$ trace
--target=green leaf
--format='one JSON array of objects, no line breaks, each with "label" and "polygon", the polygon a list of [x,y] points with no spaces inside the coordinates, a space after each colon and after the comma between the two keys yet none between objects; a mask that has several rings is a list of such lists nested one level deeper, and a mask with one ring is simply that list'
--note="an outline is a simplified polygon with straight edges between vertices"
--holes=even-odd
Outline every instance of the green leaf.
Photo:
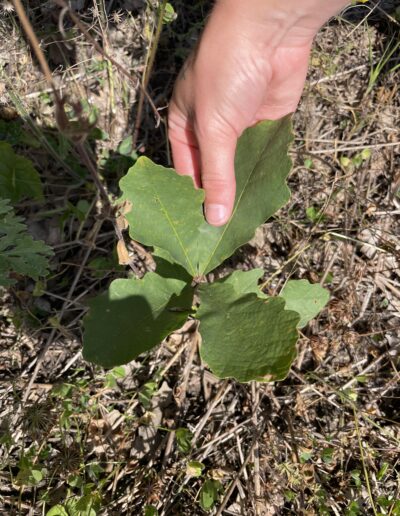
[{"label": "green leaf", "polygon": [[367,160],[371,157],[372,153],[371,149],[367,148],[366,148],[362,150],[361,155],[361,156],[363,160]]},{"label": "green leaf", "polygon": [[220,281],[213,284],[201,285],[199,291],[201,303],[196,316],[200,321],[199,329],[202,339],[200,353],[202,358],[219,378],[233,377],[242,382],[254,380],[265,381],[282,380],[286,376],[296,353],[295,345],[298,338],[297,326],[300,317],[296,312],[285,310],[285,301],[279,297],[262,299],[253,293],[242,294],[236,291],[232,285]]},{"label": "green leaf", "polygon": [[164,24],[168,24],[174,21],[177,17],[177,15],[173,7],[170,3],[168,3],[165,5],[165,9],[163,18],[163,22]]},{"label": "green leaf", "polygon": [[188,429],[184,428],[178,428],[176,431],[176,438],[178,449],[179,449],[181,453],[186,453],[190,452],[193,435]]},{"label": "green leaf", "polygon": [[193,294],[191,287],[181,280],[163,278],[155,273],[148,273],[141,279],[119,279],[112,282],[107,292],[93,299],[89,304],[90,310],[84,321],[85,330],[83,355],[86,360],[91,361],[106,367],[111,367],[127,363],[142,353],[149,350],[158,344],[168,335],[180,327],[185,321],[191,309]]},{"label": "green leaf", "polygon": [[357,488],[361,487],[362,484],[360,476],[361,475],[361,471],[356,469],[350,472],[351,479],[353,480],[355,485]]},{"label": "green leaf", "polygon": [[186,474],[190,477],[200,477],[205,467],[206,466],[202,463],[198,461],[189,461],[187,465],[186,470]]},{"label": "green leaf", "polygon": [[7,199],[0,199],[0,286],[9,286],[14,284],[15,280],[11,277],[11,273],[15,273],[28,276],[37,281],[40,276],[44,276],[48,273],[49,259],[53,254],[52,250],[41,241],[34,240],[27,232],[27,228],[22,222],[22,218],[15,215]]},{"label": "green leaf", "polygon": [[129,136],[126,138],[119,144],[117,152],[122,155],[125,156],[130,156],[133,150],[133,136]]},{"label": "green leaf", "polygon": [[329,464],[333,461],[334,448],[330,447],[327,447],[322,450],[321,457],[324,463]]},{"label": "green leaf", "polygon": [[340,162],[342,166],[346,168],[347,167],[351,164],[351,159],[345,156],[341,156],[340,158]]},{"label": "green leaf", "polygon": [[286,300],[286,309],[295,311],[300,314],[301,319],[297,327],[302,328],[322,310],[329,300],[329,292],[318,284],[312,284],[305,280],[289,280],[279,295]]},{"label": "green leaf", "polygon": [[188,274],[186,270],[175,262],[174,261],[169,254],[169,253],[160,248],[155,248],[152,254],[152,256],[156,264],[156,273],[165,278],[172,278],[180,280],[186,283],[191,283],[192,277]]},{"label": "green leaf", "polygon": [[357,501],[352,501],[347,508],[345,512],[345,516],[358,516],[361,512],[360,506],[359,505]]},{"label": "green leaf", "polygon": [[141,389],[138,395],[138,399],[145,409],[146,410],[150,410],[151,405],[153,396],[157,392],[158,386],[157,382],[151,381],[152,382],[147,382]]},{"label": "green leaf", "polygon": [[34,482],[34,483],[38,483],[42,481],[43,477],[42,471],[41,470],[33,469],[31,471],[31,475]]},{"label": "green leaf", "polygon": [[39,175],[30,160],[15,153],[10,145],[4,142],[0,142],[0,197],[9,199],[14,203],[25,197],[30,197],[39,200],[43,200],[43,193]]},{"label": "green leaf", "polygon": [[25,130],[20,120],[11,121],[1,120],[0,118],[0,141],[5,141],[12,145],[16,145],[21,144],[34,148],[38,149],[41,145],[39,141],[27,130]]},{"label": "green leaf", "polygon": [[105,387],[108,388],[112,389],[116,387],[117,385],[117,379],[121,379],[125,377],[127,373],[127,372],[124,366],[119,366],[114,368],[109,371],[108,372],[105,377]]},{"label": "green leaf", "polygon": [[311,207],[306,208],[306,215],[309,220],[313,223],[317,223],[323,221],[324,217],[320,210],[318,209],[314,206],[309,206]]},{"label": "green leaf", "polygon": [[70,516],[70,515],[66,509],[61,505],[55,505],[57,506],[53,506],[46,514],[46,516]]},{"label": "green leaf", "polygon": [[308,169],[311,169],[313,166],[313,160],[310,158],[306,158],[304,161],[304,167]]},{"label": "green leaf", "polygon": [[313,454],[313,452],[314,451],[306,449],[308,450],[303,450],[300,454],[300,462],[303,464],[310,460]]},{"label": "green leaf", "polygon": [[158,516],[159,514],[157,508],[151,505],[148,505],[144,507],[144,516]]},{"label": "green leaf", "polygon": [[265,221],[287,202],[290,193],[285,181],[291,167],[291,162],[287,155],[288,146],[292,139],[290,115],[278,121],[264,121],[245,131],[238,142],[235,158],[235,169],[237,185],[235,203],[232,217],[224,227],[215,227],[206,223],[202,210],[204,191],[200,189],[195,189],[191,178],[177,175],[173,169],[169,169],[156,165],[147,158],[141,157],[120,182],[120,187],[123,193],[122,200],[128,200],[132,205],[132,210],[126,215],[130,228],[130,234],[132,238],[146,245],[159,247],[167,251],[173,260],[181,265],[194,277],[203,275],[211,271],[226,259],[239,247],[251,239],[257,227]]},{"label": "green leaf", "polygon": [[198,242],[198,228],[204,223],[204,218],[201,212],[201,206],[204,199],[204,191],[194,189],[192,178],[177,175],[173,169],[169,169],[156,165],[147,158],[141,157],[120,182],[120,187],[123,193],[123,199],[132,203],[132,210],[125,216],[130,226],[129,231],[132,238],[146,245],[159,247],[169,252],[172,259],[180,264],[193,276],[197,275],[196,257]]},{"label": "green leaf", "polygon": [[223,278],[221,281],[223,284],[227,284],[232,285],[234,289],[237,294],[241,294],[254,293],[258,295],[258,297],[266,297],[261,291],[258,285],[258,280],[263,276],[264,272],[262,269],[257,268],[249,271],[236,271]]},{"label": "green leaf", "polygon": [[76,510],[81,514],[87,516],[96,516],[97,511],[100,507],[100,498],[97,492],[93,492],[83,495],[77,502],[75,506]]},{"label": "green leaf", "polygon": [[200,491],[199,499],[200,505],[203,510],[208,511],[213,508],[213,507],[218,500],[221,492],[223,491],[223,487],[221,483],[217,480],[211,479],[207,479],[204,483]]},{"label": "green leaf", "polygon": [[385,477],[390,467],[390,464],[386,462],[384,462],[381,467],[377,474],[377,480],[380,481]]}]

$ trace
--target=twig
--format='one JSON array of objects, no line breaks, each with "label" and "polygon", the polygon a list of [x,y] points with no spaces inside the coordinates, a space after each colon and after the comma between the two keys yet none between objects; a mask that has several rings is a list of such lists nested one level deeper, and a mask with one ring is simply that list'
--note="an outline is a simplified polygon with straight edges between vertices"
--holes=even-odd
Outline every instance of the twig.
[{"label": "twig", "polygon": [[[152,40],[150,51],[148,57],[148,62],[144,72],[141,92],[138,103],[132,143],[133,148],[136,148],[140,129],[144,103],[145,93],[147,89],[154,64],[156,54],[162,30],[163,21],[167,4],[167,0],[162,0],[162,3],[159,9],[159,15],[153,42]],[[157,126],[160,122],[160,116],[157,122]]]},{"label": "twig", "polygon": [[212,412],[221,400],[222,400],[232,387],[232,383],[231,385],[226,379],[222,384],[220,388],[217,392],[214,398],[207,411],[196,427],[192,441],[192,447],[199,437],[202,430],[206,424],[208,419]]},{"label": "twig", "polygon": [[254,449],[258,442],[258,440],[264,430],[266,424],[265,419],[259,431],[254,437],[248,453],[246,458],[243,463],[235,479],[233,480],[228,489],[215,516],[221,516],[225,507],[227,504],[243,473],[248,463],[253,455]]},{"label": "twig", "polygon": [[369,477],[367,469],[365,462],[364,452],[360,432],[356,410],[354,405],[351,407],[353,408],[355,427],[359,446],[362,465],[365,479],[369,498],[374,515],[377,516],[377,510],[374,501],[372,493],[371,488]]},{"label": "twig", "polygon": [[[259,456],[259,444],[257,439],[254,446],[253,453],[254,472],[253,476],[254,486],[255,502],[256,516],[262,516],[262,507],[260,503],[261,497],[260,465]],[[258,426],[257,413],[259,403],[259,385],[256,384],[256,382],[251,382],[251,394],[253,414],[252,415],[252,421],[255,432]]]},{"label": "twig", "polygon": [[[196,331],[193,335],[188,359],[183,372],[179,395],[178,400],[178,409],[179,409],[177,417],[176,416],[175,426],[176,428],[180,424],[183,418],[184,412],[184,407],[186,398],[188,381],[190,376],[191,368],[198,345],[198,334]],[[165,468],[168,462],[169,457],[172,450],[175,437],[175,430],[173,430],[168,437],[166,448],[164,454],[162,467]]]},{"label": "twig", "polygon": [[[300,457],[298,451],[293,425],[290,414],[289,410],[286,410],[286,417],[292,443],[295,457],[298,465],[301,465]],[[303,512],[305,507],[304,491],[303,487],[300,491],[300,500],[301,512]]]},{"label": "twig", "polygon": [[295,260],[303,253],[312,246],[310,245],[312,244],[308,244],[303,247],[297,251],[287,260],[283,263],[281,267],[270,276],[269,277],[263,284],[261,284],[259,288],[262,290],[268,286],[276,276],[280,275],[283,269],[290,263]]},{"label": "twig", "polygon": [[346,147],[341,147],[326,149],[316,150],[309,153],[311,155],[338,153],[356,151],[367,149],[376,149],[383,148],[400,146],[400,141],[398,142],[394,142],[374,144],[368,144],[356,146]]}]

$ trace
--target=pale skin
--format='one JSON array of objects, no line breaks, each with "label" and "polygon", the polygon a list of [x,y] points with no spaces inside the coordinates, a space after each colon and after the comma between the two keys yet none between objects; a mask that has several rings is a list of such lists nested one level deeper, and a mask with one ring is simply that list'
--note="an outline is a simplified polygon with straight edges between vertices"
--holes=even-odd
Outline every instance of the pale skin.
[{"label": "pale skin", "polygon": [[331,17],[340,11],[348,4],[347,0],[217,0],[197,48],[185,65],[176,82],[169,110],[169,135],[175,168],[179,174],[192,176],[196,185],[205,189],[205,215],[210,225],[221,226],[227,223],[231,214],[235,197],[234,155],[238,138],[245,129],[262,120],[268,119],[273,120],[295,111],[301,96],[305,81],[312,42],[320,27]]}]

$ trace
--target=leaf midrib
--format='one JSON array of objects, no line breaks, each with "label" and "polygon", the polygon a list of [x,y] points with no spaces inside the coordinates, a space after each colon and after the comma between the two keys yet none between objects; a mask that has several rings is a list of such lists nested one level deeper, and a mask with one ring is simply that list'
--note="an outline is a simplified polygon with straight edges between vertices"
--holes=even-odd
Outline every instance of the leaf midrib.
[{"label": "leaf midrib", "polygon": [[[237,210],[251,177],[252,177],[258,164],[262,154],[263,154],[266,149],[266,146],[263,146],[258,156],[254,166],[251,171],[247,178],[242,190],[239,196],[230,219],[226,225],[211,254],[208,261],[199,275],[203,275],[207,269],[217,250],[226,232],[229,228],[235,216]],[[269,144],[282,124],[279,124],[276,129],[272,137],[268,140],[268,144]]]},{"label": "leaf midrib", "polygon": [[153,190],[156,199],[159,203],[162,211],[166,218],[179,244],[183,252],[190,269],[192,276],[195,276],[195,271],[190,259],[177,231],[161,199],[158,195],[154,189]]}]

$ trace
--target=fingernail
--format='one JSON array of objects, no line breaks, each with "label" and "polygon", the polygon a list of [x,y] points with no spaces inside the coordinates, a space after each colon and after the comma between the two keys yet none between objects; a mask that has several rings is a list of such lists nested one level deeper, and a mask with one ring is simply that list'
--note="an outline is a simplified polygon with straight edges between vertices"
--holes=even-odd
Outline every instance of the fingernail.
[{"label": "fingernail", "polygon": [[213,225],[221,225],[225,223],[227,218],[227,209],[225,205],[219,204],[214,204],[210,203],[212,204],[207,204],[205,208],[205,212],[206,218],[209,223]]}]

